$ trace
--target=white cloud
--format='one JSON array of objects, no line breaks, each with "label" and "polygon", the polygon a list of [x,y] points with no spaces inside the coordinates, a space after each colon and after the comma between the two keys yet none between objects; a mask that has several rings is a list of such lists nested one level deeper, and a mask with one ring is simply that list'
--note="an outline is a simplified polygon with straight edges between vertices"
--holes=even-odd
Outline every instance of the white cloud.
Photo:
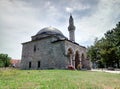
[{"label": "white cloud", "polygon": [[81,3],[81,2],[77,0],[75,1],[76,0],[71,0],[67,7],[65,8],[67,12],[71,13],[75,11],[79,11],[89,9],[91,7],[87,4],[85,4],[85,5]]},{"label": "white cloud", "polygon": [[63,0],[59,1],[59,3],[53,0],[33,0],[35,1],[30,0],[26,2],[23,0],[0,0],[0,43],[0,53],[6,53],[10,55],[11,57],[16,58],[21,58],[21,52],[22,48],[21,43],[32,40],[31,39],[30,35],[31,36],[35,35],[40,29],[46,26],[51,26],[55,27],[59,29],[63,32],[64,35],[68,37],[68,31],[67,27],[68,25],[69,13],[73,11],[73,16],[75,21],[76,31],[76,42],[86,46],[91,45],[95,38],[96,37],[101,37],[108,30],[114,27],[116,23],[120,20],[120,10],[119,12],[120,5],[120,1],[118,0],[99,0],[99,2],[96,6],[96,7],[92,13],[93,14],[87,15],[87,16],[83,14],[82,18],[76,16],[75,12],[77,11],[77,15],[80,16],[79,14],[82,14],[78,12],[89,10],[87,9],[93,9],[93,7],[88,4],[86,4],[90,2],[88,2],[84,4],[79,0],[70,0],[72,1],[67,0]]},{"label": "white cloud", "polygon": [[[37,23],[38,24],[36,20],[35,19],[34,17],[33,19],[33,14],[31,14],[35,12],[34,8],[30,8],[28,5],[23,2],[18,1],[12,2],[8,0],[1,0],[0,3],[0,13],[1,11],[0,18],[1,22],[0,23],[0,29],[1,27],[0,34],[0,43],[1,41],[0,47],[1,45],[0,53],[7,53],[12,57],[16,58],[20,58],[21,56],[21,43],[25,41],[27,40],[25,39],[30,39],[29,37],[31,34],[30,30],[34,29],[35,27],[33,26]],[[33,20],[33,24],[32,22]],[[28,15],[29,14],[31,15]]]},{"label": "white cloud", "polygon": [[73,11],[73,9],[69,7],[67,7],[65,8],[67,12],[72,13]]},{"label": "white cloud", "polygon": [[[119,0],[115,0],[119,3],[116,4],[116,2],[112,0],[101,0],[99,3],[95,13],[94,13],[91,15],[77,20],[78,24],[77,22],[77,27],[79,30],[78,32],[78,29],[76,33],[77,37],[77,41],[81,43],[91,42],[92,44],[95,38],[96,37],[101,38],[107,30],[109,30],[113,28],[114,26],[115,28],[115,24],[120,20],[120,18],[118,18],[120,16],[120,12],[119,10],[120,6],[120,2]],[[84,45],[92,45],[89,43],[87,44]],[[118,19],[116,22],[115,20],[117,17]]]}]

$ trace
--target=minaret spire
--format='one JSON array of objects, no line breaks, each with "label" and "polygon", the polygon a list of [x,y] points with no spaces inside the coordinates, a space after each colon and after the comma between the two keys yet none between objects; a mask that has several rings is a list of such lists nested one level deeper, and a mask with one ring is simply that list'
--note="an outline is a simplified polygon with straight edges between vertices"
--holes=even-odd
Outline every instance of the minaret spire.
[{"label": "minaret spire", "polygon": [[75,36],[74,32],[75,30],[74,21],[72,15],[73,14],[70,14],[69,23],[68,29],[69,33],[69,39],[74,42],[75,42]]}]

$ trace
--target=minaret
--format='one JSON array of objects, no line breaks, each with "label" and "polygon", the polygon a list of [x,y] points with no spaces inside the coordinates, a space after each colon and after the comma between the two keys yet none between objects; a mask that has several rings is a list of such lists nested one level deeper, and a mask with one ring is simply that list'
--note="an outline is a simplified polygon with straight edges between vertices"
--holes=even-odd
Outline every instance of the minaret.
[{"label": "minaret", "polygon": [[69,24],[68,28],[69,34],[69,39],[74,42],[75,42],[75,36],[74,32],[75,30],[74,21],[72,15],[70,13]]}]

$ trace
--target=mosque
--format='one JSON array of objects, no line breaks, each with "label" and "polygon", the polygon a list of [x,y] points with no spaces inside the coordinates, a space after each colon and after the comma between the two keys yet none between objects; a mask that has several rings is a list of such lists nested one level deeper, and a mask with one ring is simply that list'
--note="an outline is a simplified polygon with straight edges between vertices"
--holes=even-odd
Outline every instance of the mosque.
[{"label": "mosque", "polygon": [[69,40],[68,38],[64,36],[62,32],[56,28],[52,27],[46,27],[42,29],[35,35],[31,37],[31,41],[30,41],[23,43],[22,44],[22,54],[21,65],[21,69],[66,69],[69,67],[67,66],[72,66],[76,69],[80,69],[84,68],[86,69],[90,69],[90,62],[88,58],[86,53],[87,49],[83,46],[82,46],[75,42],[75,30],[74,21],[72,15],[70,15],[69,22],[68,30],[69,32]]}]

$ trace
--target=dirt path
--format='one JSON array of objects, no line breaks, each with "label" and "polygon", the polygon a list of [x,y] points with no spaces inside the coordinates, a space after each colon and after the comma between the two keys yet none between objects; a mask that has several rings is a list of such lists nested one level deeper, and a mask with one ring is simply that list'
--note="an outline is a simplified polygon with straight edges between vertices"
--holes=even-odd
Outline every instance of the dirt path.
[{"label": "dirt path", "polygon": [[108,70],[102,69],[104,70],[100,69],[91,69],[91,71],[97,71],[102,72],[115,73],[120,74],[120,71],[116,71]]}]

